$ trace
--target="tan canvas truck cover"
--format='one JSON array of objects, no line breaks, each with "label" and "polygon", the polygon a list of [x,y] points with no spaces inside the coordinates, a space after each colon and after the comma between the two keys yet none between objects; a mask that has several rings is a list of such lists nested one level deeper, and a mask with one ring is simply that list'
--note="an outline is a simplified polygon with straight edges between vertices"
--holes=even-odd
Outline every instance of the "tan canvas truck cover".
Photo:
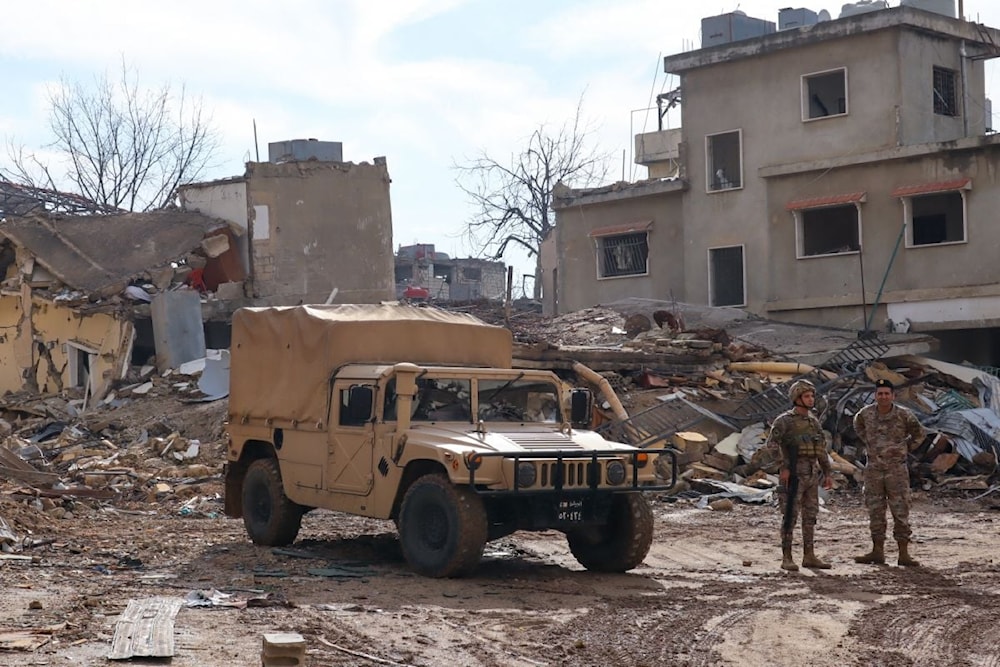
[{"label": "tan canvas truck cover", "polygon": [[324,430],[329,409],[329,382],[336,369],[347,363],[393,364],[402,361],[428,365],[511,368],[512,338],[510,330],[486,324],[471,315],[398,304],[242,308],[235,312],[232,324],[229,418],[231,423],[262,423],[270,419],[276,427],[294,423],[302,430]]}]

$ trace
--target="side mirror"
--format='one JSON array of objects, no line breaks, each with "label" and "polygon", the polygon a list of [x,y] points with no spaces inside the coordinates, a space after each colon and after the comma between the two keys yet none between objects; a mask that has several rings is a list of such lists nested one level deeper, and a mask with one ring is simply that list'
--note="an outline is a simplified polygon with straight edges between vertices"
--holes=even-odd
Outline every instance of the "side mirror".
[{"label": "side mirror", "polygon": [[348,419],[351,424],[363,424],[371,419],[374,400],[374,392],[372,387],[368,385],[357,385],[350,387],[349,391],[347,411],[348,411]]},{"label": "side mirror", "polygon": [[593,400],[592,393],[587,389],[577,388],[570,391],[570,421],[573,426],[579,428],[589,428],[591,423],[592,404]]}]

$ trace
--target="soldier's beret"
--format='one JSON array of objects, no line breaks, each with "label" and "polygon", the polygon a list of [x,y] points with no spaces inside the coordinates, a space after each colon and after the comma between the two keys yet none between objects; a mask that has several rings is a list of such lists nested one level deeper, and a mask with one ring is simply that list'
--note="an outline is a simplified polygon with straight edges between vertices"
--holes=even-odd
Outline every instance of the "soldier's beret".
[{"label": "soldier's beret", "polygon": [[879,378],[875,383],[875,387],[878,388],[884,387],[889,388],[894,390],[894,385],[888,380],[883,378]]}]

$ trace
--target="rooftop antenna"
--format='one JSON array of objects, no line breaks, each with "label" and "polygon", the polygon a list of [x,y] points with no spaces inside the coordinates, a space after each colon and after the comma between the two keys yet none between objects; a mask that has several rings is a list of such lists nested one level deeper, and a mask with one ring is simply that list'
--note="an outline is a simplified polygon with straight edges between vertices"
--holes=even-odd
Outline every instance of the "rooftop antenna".
[{"label": "rooftop antenna", "polygon": [[254,117],[253,122],[254,142],[255,148],[256,162],[260,162],[259,150],[256,121]]}]

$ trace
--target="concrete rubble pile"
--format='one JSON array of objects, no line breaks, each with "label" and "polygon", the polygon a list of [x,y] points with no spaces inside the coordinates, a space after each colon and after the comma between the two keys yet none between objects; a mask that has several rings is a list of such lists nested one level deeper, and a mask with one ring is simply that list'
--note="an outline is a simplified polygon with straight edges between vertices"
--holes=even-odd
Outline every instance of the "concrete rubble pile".
[{"label": "concrete rubble pile", "polygon": [[153,503],[182,515],[214,517],[222,515],[221,476],[223,457],[222,429],[225,416],[225,401],[205,402],[198,383],[204,364],[193,363],[157,375],[151,367],[133,367],[125,380],[100,403],[81,413],[83,399],[70,391],[58,396],[7,395],[0,402],[0,551],[13,554],[39,544],[32,534],[61,520],[72,520],[77,514],[113,511],[142,511]]},{"label": "concrete rubble pile", "polygon": [[[779,345],[766,343],[759,332],[780,328],[768,321],[756,332],[753,319],[733,309],[706,309],[631,302],[613,307],[596,307],[550,319],[531,309],[508,312],[494,304],[461,304],[455,307],[512,329],[516,341],[515,366],[552,368],[574,386],[590,385],[597,396],[594,426],[608,438],[645,447],[670,447],[675,452],[679,482],[667,499],[688,497],[704,506],[724,507],[733,500],[768,502],[777,483],[775,451],[763,448],[770,420],[788,406],[786,387],[798,377],[809,377],[818,387],[817,411],[827,430],[837,487],[858,487],[865,458],[851,427],[851,416],[872,398],[874,380],[887,377],[899,388],[897,400],[914,410],[931,435],[911,455],[914,484],[928,491],[955,489],[967,494],[988,494],[1000,488],[997,461],[1000,450],[1000,381],[990,371],[936,361],[922,356],[881,354],[890,348],[844,343],[860,355],[824,352],[827,362],[817,362],[816,352],[799,355]],[[150,506],[191,517],[222,515],[223,433],[228,385],[228,351],[210,351],[209,356],[157,374],[153,366],[134,367],[96,404],[87,405],[80,390],[66,390],[57,395],[8,394],[0,400],[0,550],[13,553],[32,545],[35,533],[83,512],[149,512]],[[805,335],[794,329],[790,337],[797,341]],[[663,468],[663,477],[671,480],[673,471]],[[820,337],[827,341],[833,334],[825,329]]]},{"label": "concrete rubble pile", "polygon": [[[750,342],[756,335],[731,336],[726,326],[705,326],[706,317],[692,318],[688,306],[636,301],[586,309],[548,320],[533,313],[513,313],[508,322],[521,346],[522,363],[532,363],[540,357],[523,351],[544,348],[553,369],[568,368],[559,359],[596,359],[601,374],[629,415],[616,414],[608,397],[598,401],[597,428],[610,438],[645,447],[671,447],[675,452],[680,482],[672,492],[675,497],[690,496],[703,505],[728,496],[755,502],[768,501],[777,483],[777,452],[763,448],[771,420],[788,407],[787,386],[802,376],[818,385],[817,413],[824,425],[830,447],[836,488],[860,487],[866,454],[853,431],[852,416],[864,405],[873,401],[874,381],[884,377],[898,387],[896,401],[913,410],[930,434],[910,455],[913,486],[928,490],[955,490],[986,495],[1000,488],[1000,384],[995,370],[946,363],[918,355],[883,356],[879,347],[845,343],[862,351],[862,355],[837,355],[835,349],[825,355],[832,363],[806,364],[780,346],[770,349]],[[567,381],[584,385],[584,378],[567,375]],[[474,312],[486,320],[492,313]],[[817,354],[809,354],[809,362],[816,363]]]}]

